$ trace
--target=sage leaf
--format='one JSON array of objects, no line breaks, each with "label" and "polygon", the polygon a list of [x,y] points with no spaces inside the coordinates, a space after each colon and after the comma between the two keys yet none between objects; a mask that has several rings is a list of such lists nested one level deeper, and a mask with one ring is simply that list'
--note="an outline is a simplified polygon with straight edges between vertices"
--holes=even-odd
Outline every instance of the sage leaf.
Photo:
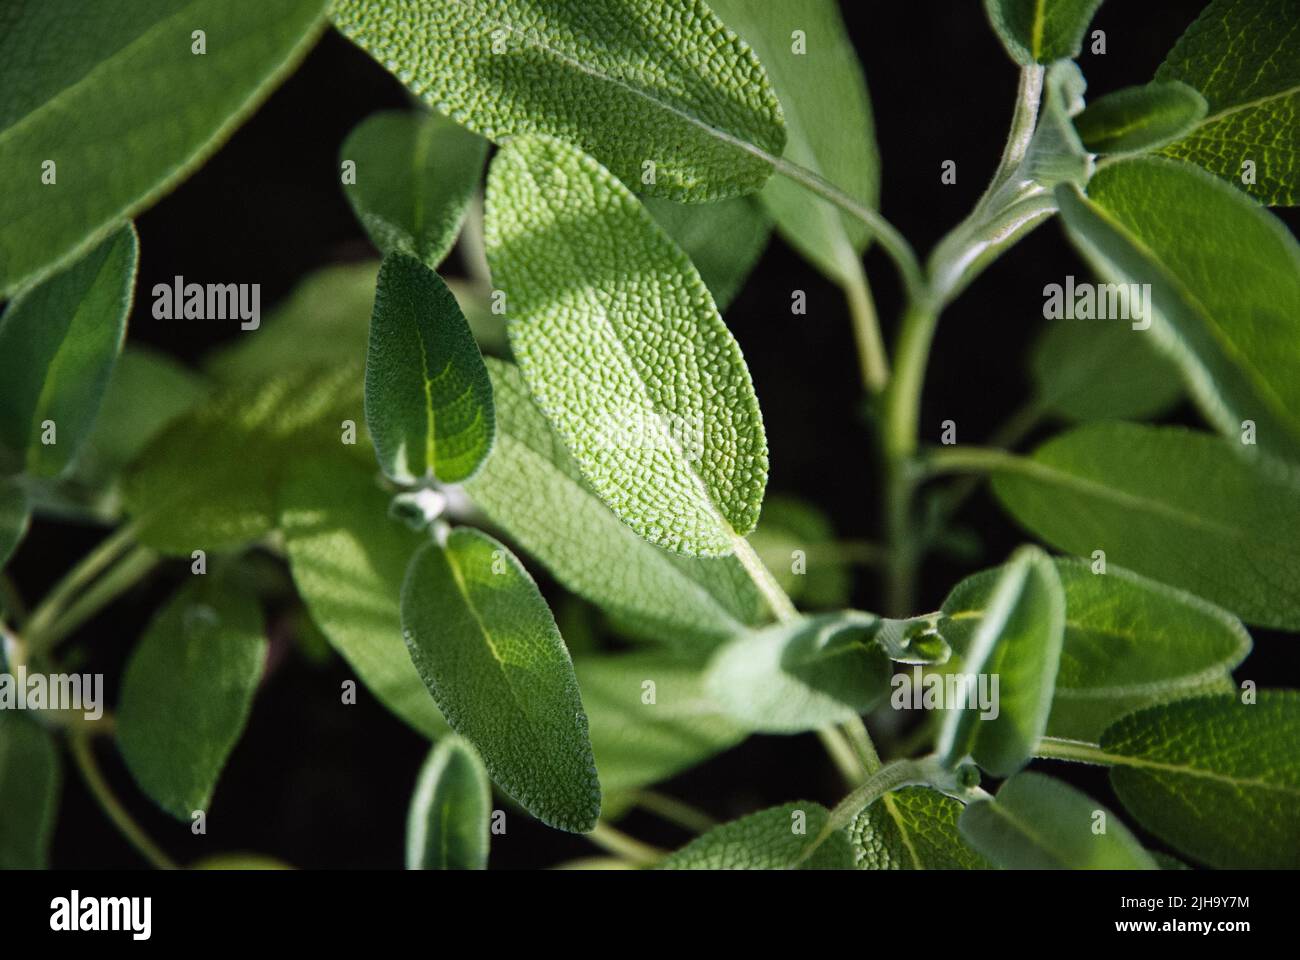
[{"label": "sage leaf", "polygon": [[977,800],[968,804],[958,823],[962,836],[981,854],[1002,868],[1036,870],[1075,869],[1154,870],[1160,868],[1128,829],[1113,813],[1086,795],[1056,779],[1032,772],[1021,772],[1002,785],[994,800]]},{"label": "sage leaf", "polygon": [[464,528],[451,531],[444,544],[429,543],[413,557],[401,592],[402,627],[411,657],[450,726],[477,747],[494,782],[538,819],[558,829],[583,833],[592,829],[600,812],[600,790],[584,713],[572,664],[551,613],[531,577],[504,546],[480,531]]},{"label": "sage leaf", "polygon": [[852,719],[874,707],[888,693],[890,669],[888,657],[871,639],[880,621],[868,614],[851,611],[796,619],[742,634],[719,649],[712,658],[706,672],[706,690],[728,715],[755,732],[790,733],[801,732]]},{"label": "sage leaf", "polygon": [[486,771],[476,751],[468,742],[453,734],[439,740],[421,769],[408,815],[406,857],[406,869],[475,870],[486,869],[489,846],[489,829],[492,812],[492,794]]},{"label": "sage leaf", "polygon": [[1081,51],[1085,32],[1102,0],[985,0],[986,11],[995,30],[1011,58],[1023,66],[1076,59]]},{"label": "sage leaf", "polygon": [[1242,703],[1237,695],[1182,700],[1130,714],[1110,726],[1100,738],[1100,748],[1111,765],[1110,780],[1123,805],[1144,827],[1189,856],[1219,868],[1296,868],[1300,863],[1300,761],[1294,748],[1300,733],[1300,694],[1294,691],[1260,691],[1255,703]]},{"label": "sage leaf", "polygon": [[[86,0],[60,4],[22,3],[9,11],[0,40],[0,168],[15,174],[0,198],[0,300],[86,253],[114,232],[123,219],[133,217],[179,183],[228,137],[305,54],[323,26],[325,0],[292,0],[271,4],[234,4],[221,0],[168,0],[125,7]],[[205,53],[194,53],[196,28],[204,31]]]},{"label": "sage leaf", "polygon": [[435,271],[453,247],[478,184],[486,158],[486,141],[438,115],[408,111],[387,111],[371,115],[349,134],[340,151],[341,162],[355,164],[355,182],[344,181],[344,192],[374,245],[385,255],[399,253],[416,259]]},{"label": "sage leaf", "polygon": [[1086,184],[1095,169],[1094,158],[1081,141],[1073,120],[1084,110],[1084,94],[1088,86],[1077,64],[1068,61],[1055,63],[1045,72],[1043,104],[1039,119],[1018,172],[1041,187],[1051,187],[1060,183]]},{"label": "sage leaf", "polygon": [[175,594],[150,623],[126,666],[117,715],[117,741],[127,766],[138,784],[161,808],[178,819],[188,821],[195,811],[207,811],[221,772],[246,723],[269,650],[257,597],[218,575],[198,577]]},{"label": "sage leaf", "polygon": [[590,486],[624,522],[648,541],[691,556],[726,556],[757,522],[769,462],[760,411],[743,357],[690,261],[665,235],[631,193],[595,161],[557,140],[521,137],[502,148],[493,163],[488,182],[486,240],[494,279],[508,296],[510,343],[535,399],[573,455]]},{"label": "sage leaf", "polygon": [[963,807],[961,803],[934,790],[921,787],[908,787],[887,793],[856,816],[847,829],[855,864],[859,869],[878,870],[954,870],[989,869],[993,866],[984,857],[972,850],[959,833],[957,826]]},{"label": "sage leaf", "polygon": [[445,483],[461,482],[474,474],[488,454],[495,436],[492,389],[482,358],[467,323],[452,293],[433,270],[411,257],[397,252],[386,257],[379,274],[366,363],[365,409],[368,428],[385,474],[401,483],[414,483],[435,478]]},{"label": "sage leaf", "polygon": [[55,743],[50,733],[31,719],[15,712],[3,711],[0,715],[0,807],[5,813],[0,819],[0,870],[47,870],[49,847],[58,811],[61,784],[61,775]]},{"label": "sage leaf", "polygon": [[1300,564],[1300,501],[1292,484],[1271,477],[1237,455],[1229,441],[1184,429],[1100,422],[1079,427],[1046,442],[1030,458],[1011,460],[994,474],[993,490],[1004,507],[1026,528],[1062,551],[1090,557],[1100,549],[1107,564],[1116,564],[1212,601],[1250,623],[1287,629],[1300,628],[1300,594],[1296,587]]},{"label": "sage leaf", "polygon": [[799,801],[753,814],[712,829],[665,859],[657,866],[666,870],[720,870],[851,869],[853,858],[845,831],[835,831],[809,856],[806,851],[817,839],[829,819],[829,811],[815,802]]},{"label": "sage leaf", "polygon": [[1138,327],[1149,324],[1154,342],[1180,366],[1191,393],[1211,423],[1228,437],[1240,438],[1244,420],[1255,424],[1258,451],[1300,461],[1300,329],[1300,246],[1283,224],[1240,192],[1191,165],[1156,157],[1140,157],[1108,164],[1090,180],[1087,199],[1071,188],[1058,188],[1056,197],[1071,240],[1109,284],[1150,284]]},{"label": "sage leaf", "polygon": [[1300,49],[1294,29],[1300,12],[1294,0],[1213,0],[1183,35],[1155,74],[1158,81],[1181,81],[1198,90],[1209,104],[1208,114],[1190,135],[1164,148],[1164,154],[1195,163],[1271,205],[1295,205],[1300,202]]},{"label": "sage leaf", "polygon": [[46,477],[57,476],[69,468],[93,426],[125,335],[127,318],[132,303],[138,247],[134,228],[128,224],[73,264],[11,301],[0,319],[0,382],[5,386],[0,398],[0,471],[20,471]]},{"label": "sage leaf", "polygon": [[754,192],[771,173],[770,156],[780,155],[785,136],[780,106],[757,57],[699,0],[555,0],[543,6],[525,0],[333,0],[334,24],[431,106],[494,142],[526,134],[548,134],[573,142],[595,156],[619,178],[651,195],[686,201],[708,201]]},{"label": "sage leaf", "polygon": [[[1046,729],[1058,670],[1065,624],[1065,598],[1056,568],[1045,554],[1036,548],[1022,548],[1001,571],[982,619],[967,648],[957,688],[958,702],[947,705],[936,749],[947,765],[954,765],[968,755],[993,776],[1008,777],[1026,764]],[[982,676],[988,676],[989,704],[981,703]]]},{"label": "sage leaf", "polygon": [[654,198],[643,198],[643,204],[658,224],[692,261],[720,311],[725,311],[742,289],[747,278],[767,246],[772,230],[771,218],[762,205],[752,197],[741,197],[709,204],[685,204]]},{"label": "sage leaf", "polygon": [[373,470],[336,456],[303,460],[288,473],[279,491],[279,522],[294,583],[315,624],[377,699],[417,731],[432,738],[449,730],[406,650],[402,634],[400,594],[408,562],[424,540],[404,524],[387,515],[389,495],[377,486]]},{"label": "sage leaf", "polygon": [[1144,86],[1123,88],[1090,103],[1074,120],[1075,127],[1088,150],[1101,154],[1121,154],[1153,151],[1182,137],[1204,118],[1208,108],[1205,99],[1193,88],[1179,81],[1158,81]]},{"label": "sage leaf", "polygon": [[6,564],[26,534],[30,520],[29,499],[26,491],[17,481],[0,479],[0,570]]}]

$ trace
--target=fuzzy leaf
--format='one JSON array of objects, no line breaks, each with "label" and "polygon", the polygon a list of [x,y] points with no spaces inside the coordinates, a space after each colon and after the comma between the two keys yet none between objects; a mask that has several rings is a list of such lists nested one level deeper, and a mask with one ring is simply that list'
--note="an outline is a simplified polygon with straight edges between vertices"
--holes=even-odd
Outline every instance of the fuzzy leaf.
[{"label": "fuzzy leaf", "polygon": [[506,548],[480,531],[464,528],[451,531],[444,545],[428,543],[412,560],[402,591],[402,625],[412,659],[451,727],[477,747],[495,783],[541,821],[559,829],[583,833],[593,828],[600,811],[600,791],[585,716],[571,660],[548,607],[530,576]]},{"label": "fuzzy leaf", "polygon": [[482,762],[472,745],[454,734],[438,741],[422,767],[408,813],[406,859],[406,868],[429,870],[486,869],[489,849],[489,830],[492,807],[491,788]]},{"label": "fuzzy leaf", "polygon": [[721,24],[701,0],[387,0],[333,0],[334,24],[430,105],[495,142],[526,134],[548,134],[573,142],[595,156],[619,178],[652,195],[691,201],[720,199],[758,190],[772,170],[762,154],[779,155],[785,139],[780,107],[760,63],[749,48]]},{"label": "fuzzy leaf", "polygon": [[920,787],[908,787],[885,795],[856,816],[847,830],[854,858],[858,869],[879,870],[951,870],[990,869],[992,865],[968,846],[957,830],[957,824],[963,808],[961,803],[936,791]]},{"label": "fuzzy leaf", "polygon": [[[0,195],[0,300],[82,255],[181,181],[226,139],[305,53],[323,26],[325,0],[285,0],[275,3],[231,3],[226,0],[161,0],[123,5],[80,0],[54,4],[33,0],[7,4],[0,40],[0,170],[12,171],[12,181]],[[204,30],[205,54],[194,54],[194,30]]]},{"label": "fuzzy leaf", "polygon": [[1102,0],[985,0],[986,11],[994,28],[1011,58],[1020,65],[1047,64],[1061,60],[1071,60],[1079,56],[1086,30]]},{"label": "fuzzy leaf", "polygon": [[709,204],[685,204],[654,198],[644,198],[642,202],[658,224],[692,261],[720,311],[725,311],[743,288],[746,280],[768,244],[772,229],[771,219],[761,204],[753,197],[742,197]]},{"label": "fuzzy leaf", "polygon": [[768,458],[760,411],[745,361],[689,259],[667,238],[633,195],[595,161],[554,139],[525,138],[503,147],[493,163],[488,186],[487,243],[493,278],[508,295],[511,345],[534,397],[578,463],[589,484],[622,520],[647,540],[690,556],[725,556],[756,523],[767,476]]},{"label": "fuzzy leaf", "polygon": [[1090,104],[1074,119],[1075,127],[1088,150],[1102,155],[1151,151],[1181,138],[1203,119],[1207,111],[1206,101],[1194,88],[1177,81],[1157,81],[1145,86],[1125,88],[1102,97]]},{"label": "fuzzy leaf", "polygon": [[837,830],[805,860],[805,850],[817,838],[829,817],[829,811],[815,803],[799,801],[752,814],[710,830],[664,860],[658,868],[670,870],[768,870],[803,869],[848,869],[854,865],[846,834]]},{"label": "fuzzy leaf", "polygon": [[0,870],[35,870],[48,868],[48,853],[59,805],[61,777],[57,751],[52,735],[31,719],[16,712],[0,711],[0,811]]}]

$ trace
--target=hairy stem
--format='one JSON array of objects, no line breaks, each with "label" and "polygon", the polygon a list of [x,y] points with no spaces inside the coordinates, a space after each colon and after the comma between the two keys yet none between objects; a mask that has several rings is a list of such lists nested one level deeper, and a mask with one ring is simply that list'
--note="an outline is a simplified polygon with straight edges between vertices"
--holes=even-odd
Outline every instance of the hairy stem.
[{"label": "hairy stem", "polygon": [[89,736],[80,731],[70,733],[68,738],[69,746],[76,766],[83,780],[107,816],[114,824],[122,835],[139,853],[155,867],[161,869],[176,869],[177,865],[152,841],[126,810],[103,778],[93,754],[93,748]]},{"label": "hairy stem", "polygon": [[791,600],[759,557],[747,539],[738,535],[734,538],[734,553],[756,587],[763,596],[776,619],[782,622],[793,620],[798,616],[798,612]]},{"label": "hairy stem", "polygon": [[44,634],[63,611],[91,581],[115,561],[134,544],[136,531],[134,525],[129,524],[121,527],[98,545],[79,562],[50,592],[32,613],[25,626],[25,632],[33,654],[44,652],[47,646],[44,640]]},{"label": "hairy stem", "polygon": [[618,830],[604,821],[599,821],[590,833],[586,835],[595,845],[636,866],[653,866],[668,856],[668,852],[638,840]]},{"label": "hairy stem", "polygon": [[707,814],[673,797],[651,790],[636,790],[631,792],[630,797],[637,805],[667,821],[694,833],[702,833],[718,825],[718,821]]},{"label": "hairy stem", "polygon": [[818,728],[817,733],[827,753],[831,758],[847,785],[851,787],[861,783],[866,776],[867,772],[858,755],[844,733],[834,725]]}]

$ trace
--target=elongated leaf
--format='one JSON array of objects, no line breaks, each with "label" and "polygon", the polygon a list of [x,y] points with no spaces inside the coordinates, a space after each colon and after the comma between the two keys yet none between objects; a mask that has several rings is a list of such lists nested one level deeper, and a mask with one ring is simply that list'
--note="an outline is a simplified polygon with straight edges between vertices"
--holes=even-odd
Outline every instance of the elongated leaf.
[{"label": "elongated leaf", "polygon": [[655,220],[692,261],[720,311],[725,311],[738,294],[768,244],[772,229],[770,216],[759,202],[751,197],[741,197],[710,204],[686,204],[653,198],[644,198],[643,203]]},{"label": "elongated leaf", "polygon": [[681,557],[645,542],[615,516],[582,479],[581,472],[530,397],[518,368],[491,358],[486,362],[493,382],[498,429],[497,442],[482,470],[465,486],[477,505],[542,563],[567,588],[593,602],[645,637],[684,647],[713,645],[766,615],[766,605],[736,558],[702,559]]},{"label": "elongated leaf", "polygon": [[772,170],[761,154],[779,155],[785,139],[780,107],[757,57],[699,0],[554,0],[543,5],[530,0],[334,0],[334,24],[432,106],[493,141],[526,134],[549,134],[574,142],[597,157],[621,179],[652,195],[692,201],[719,199],[758,190]]},{"label": "elongated leaf", "polygon": [[1300,498],[1291,484],[1273,479],[1236,455],[1228,441],[1179,428],[1159,428],[1128,424],[1093,424],[1074,429],[1040,446],[1030,459],[1011,461],[995,476],[993,488],[1001,502],[1022,525],[1061,550],[1085,556],[1102,549],[1108,561],[1208,599],[1251,623],[1294,629],[1300,625],[1300,546]]},{"label": "elongated leaf", "polygon": [[1300,863],[1300,760],[1294,748],[1300,733],[1300,694],[1293,691],[1262,691],[1254,704],[1244,704],[1236,697],[1215,697],[1184,700],[1134,713],[1117,721],[1102,734],[1100,745],[1112,765],[1110,780],[1122,803],[1143,826],[1192,857],[1220,868],[1296,868]]},{"label": "elongated leaf", "polygon": [[495,428],[491,386],[480,352],[454,296],[435,272],[412,257],[399,253],[386,256],[379,275],[366,364],[365,415],[381,466],[389,477],[406,484],[435,478],[446,483],[461,482],[475,473],[491,449]]},{"label": "elongated leaf", "polygon": [[1081,51],[1084,34],[1102,0],[985,0],[986,10],[995,30],[1012,59],[1021,65],[1044,64],[1077,58]]},{"label": "elongated leaf", "polygon": [[168,813],[187,821],[194,811],[207,811],[220,774],[243,730],[266,659],[268,646],[256,597],[215,575],[199,577],[181,589],[152,621],[126,667],[117,716],[118,743],[127,766],[141,788]]},{"label": "elongated leaf", "polygon": [[1096,100],[1074,119],[1075,126],[1085,146],[1092,152],[1109,154],[1151,151],[1181,138],[1204,118],[1208,108],[1205,100],[1194,88],[1178,81],[1157,81],[1145,86],[1125,88]]},{"label": "elongated leaf", "polygon": [[31,719],[9,711],[0,713],[0,811],[0,870],[31,870],[48,868],[49,845],[58,810],[61,778],[56,747],[51,734]]},{"label": "elongated leaf", "polygon": [[[1252,646],[1249,636],[1236,618],[1194,596],[1107,563],[1105,574],[1093,573],[1093,563],[1077,559],[1057,559],[1054,563],[1064,591],[1066,606],[1065,633],[1047,733],[1054,736],[1093,741],[1110,721],[1138,707],[1170,699],[1193,696],[1218,683],[1247,656]],[[939,628],[955,653],[945,671],[961,670],[972,639],[994,594],[1000,571],[990,569],[963,580],[946,599]]]},{"label": "elongated leaf", "polygon": [[[275,3],[230,3],[225,0],[162,0],[141,4],[115,5],[86,0],[57,4],[20,0],[7,11],[0,41],[0,168],[14,175],[0,197],[0,299],[39,279],[103,241],[121,222],[149,206],[213,152],[306,52],[323,23],[325,0],[287,0]],[[206,53],[194,53],[202,29]]]},{"label": "elongated leaf", "polygon": [[[1065,625],[1065,598],[1056,568],[1045,554],[1035,548],[1022,548],[999,575],[980,623],[966,648],[961,684],[958,688],[959,703],[948,704],[936,750],[952,765],[968,754],[982,767],[999,778],[1012,775],[1028,761],[1046,729],[1058,670]],[[987,675],[990,703],[980,703],[978,675]]]},{"label": "elongated leaf", "polygon": [[422,767],[408,814],[406,862],[407,869],[485,869],[487,865],[492,798],[487,774],[477,753],[468,742],[450,734],[439,741]]},{"label": "elongated leaf", "polygon": [[376,485],[374,471],[338,457],[327,459],[307,459],[292,468],[280,489],[279,518],[294,582],[314,621],[371,692],[399,717],[428,737],[443,734],[448,729],[409,656],[402,638],[400,595],[406,567],[423,540],[400,521],[387,517],[389,496]]},{"label": "elongated leaf", "polygon": [[0,569],[2,569],[25,536],[29,522],[29,499],[25,490],[16,481],[0,480]]},{"label": "elongated leaf", "polygon": [[854,865],[846,834],[838,830],[805,859],[807,847],[815,841],[829,818],[829,811],[815,803],[799,801],[759,812],[715,828],[663,860],[658,868],[670,870],[735,870],[848,869]]},{"label": "elongated leaf", "polygon": [[[1165,154],[1191,161],[1237,185],[1270,205],[1300,204],[1300,49],[1295,28],[1300,21],[1300,5],[1294,0],[1213,0],[1183,35],[1155,74],[1158,80],[1179,80],[1197,89],[1209,103],[1209,112],[1198,128],[1187,137],[1165,148]],[[1242,180],[1246,160],[1255,164],[1253,183]]]},{"label": "elongated leaf", "polygon": [[852,719],[869,710],[889,692],[889,659],[872,639],[879,622],[874,616],[851,611],[797,619],[738,636],[716,652],[708,667],[705,685],[712,699],[719,703],[727,714],[753,731],[790,733],[817,729],[826,725]]},{"label": "elongated leaf", "polygon": [[[23,470],[41,476],[57,476],[69,467],[91,430],[124,338],[133,295],[138,246],[133,226],[127,225],[71,266],[11,302],[0,319],[0,470]],[[53,443],[46,443],[46,422],[53,423]]]},{"label": "elongated leaf", "polygon": [[[862,69],[835,0],[709,0],[714,11],[752,46],[770,77],[781,104],[787,130],[785,158],[815,172],[870,208],[878,200],[880,169],[871,105]],[[841,285],[862,284],[861,256],[870,239],[865,225],[785,177],[773,177],[764,188],[760,198],[776,219],[781,235],[824,274]]]},{"label": "elongated leaf", "polygon": [[847,830],[856,866],[860,869],[879,870],[913,870],[990,869],[992,865],[968,846],[956,828],[964,805],[936,791],[919,787],[909,787],[885,795],[856,816]]},{"label": "elongated leaf", "polygon": [[759,408],[743,358],[690,261],[662,232],[628,190],[592,159],[557,141],[526,137],[503,147],[493,164],[488,183],[487,244],[494,279],[508,294],[511,344],[534,397],[572,454],[592,488],[634,530],[649,541],[691,556],[725,556],[756,523],[767,476],[767,450]]},{"label": "elongated leaf", "polygon": [[1256,423],[1259,450],[1300,461],[1300,302],[1300,246],[1281,223],[1235,189],[1190,165],[1151,156],[1109,164],[1090,180],[1086,199],[1070,188],[1057,189],[1057,199],[1071,239],[1102,276],[1113,284],[1149,284],[1153,317],[1145,318],[1156,343],[1178,363],[1193,395],[1215,428],[1237,439],[1246,420]]},{"label": "elongated leaf", "polygon": [[642,653],[580,657],[574,664],[590,726],[590,734],[602,790],[605,796],[666,780],[741,742],[747,731],[724,714],[705,692],[699,663],[655,651]]},{"label": "elongated leaf", "polygon": [[414,663],[451,726],[477,747],[495,783],[546,824],[572,832],[585,832],[593,828],[600,811],[600,788],[572,662],[545,602],[532,579],[507,549],[485,534],[468,528],[451,531],[444,545],[428,544],[413,557],[401,594],[403,632]]},{"label": "elongated leaf", "polygon": [[1100,869],[1149,870],[1160,869],[1123,823],[1114,814],[1084,794],[1058,780],[1032,772],[1022,772],[1006,782],[993,800],[978,800],[969,804],[959,819],[959,831],[976,850],[1000,867],[1011,869]]}]

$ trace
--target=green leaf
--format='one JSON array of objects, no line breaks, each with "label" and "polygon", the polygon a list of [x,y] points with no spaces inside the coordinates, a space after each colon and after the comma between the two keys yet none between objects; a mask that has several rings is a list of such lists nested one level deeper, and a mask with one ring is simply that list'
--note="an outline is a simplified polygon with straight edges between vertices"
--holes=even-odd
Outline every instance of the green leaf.
[{"label": "green leaf", "polygon": [[26,534],[30,520],[29,499],[24,488],[16,481],[0,479],[0,570],[4,567]]},{"label": "green leaf", "polygon": [[[0,398],[0,470],[54,477],[68,469],[93,426],[123,340],[133,296],[137,255],[135,228],[128,224],[77,262],[11,301],[0,320],[0,382],[5,386]],[[54,443],[45,444],[45,422],[53,423]],[[3,136],[0,132],[0,156],[3,151]]]},{"label": "green leaf", "polygon": [[461,482],[473,475],[491,450],[495,427],[491,384],[474,338],[452,292],[435,272],[412,257],[397,253],[385,257],[379,276],[366,363],[365,409],[368,428],[384,473],[401,483],[414,483],[435,478],[445,483]]},{"label": "green leaf", "polygon": [[964,808],[961,803],[936,791],[920,787],[908,787],[885,795],[856,816],[847,830],[854,859],[858,869],[881,870],[953,870],[990,869],[992,865],[969,847],[958,832],[958,820]]},{"label": "green leaf", "polygon": [[55,743],[50,733],[31,719],[3,710],[0,714],[0,811],[0,870],[35,870],[48,868],[48,853],[59,804],[61,775]]},{"label": "green leaf", "polygon": [[378,486],[372,470],[337,457],[329,459],[307,459],[293,468],[280,489],[279,518],[294,582],[315,623],[375,697],[416,730],[430,737],[445,733],[448,729],[409,656],[402,638],[400,595],[407,564],[424,540],[401,522],[388,516],[389,495]]},{"label": "green leaf", "polygon": [[746,735],[745,729],[727,717],[706,694],[699,664],[658,651],[579,657],[574,664],[590,726],[590,735],[602,791],[607,796],[664,781],[738,744]]},{"label": "green leaf", "polygon": [[504,546],[480,531],[464,528],[451,531],[444,544],[429,543],[413,557],[401,594],[403,632],[414,663],[451,726],[477,747],[494,781],[534,816],[551,826],[574,833],[592,830],[600,811],[600,788],[572,662],[544,599],[525,569]]},{"label": "green leaf", "polygon": [[218,778],[247,721],[269,649],[257,597],[212,573],[195,579],[176,593],[149,625],[126,667],[117,715],[117,740],[126,764],[142,790],[174,817],[188,821],[194,811],[208,811]]},{"label": "green leaf", "polygon": [[1287,629],[1300,629],[1300,499],[1293,484],[1273,478],[1236,454],[1229,441],[1183,429],[1101,422],[1077,428],[1044,443],[1030,458],[1010,460],[995,473],[993,488],[1001,503],[1023,526],[1062,551],[1087,556],[1103,549],[1107,563],[1119,565],[1205,598],[1233,612],[1247,622]]},{"label": "green leaf", "polygon": [[576,464],[532,400],[517,366],[489,358],[486,363],[493,382],[497,420],[497,443],[480,472],[465,486],[475,503],[537,559],[567,588],[587,599],[646,637],[685,647],[712,646],[748,625],[760,622],[767,613],[766,604],[735,557],[711,559],[681,557],[647,543],[620,521],[586,484]]},{"label": "green leaf", "polygon": [[[1296,23],[1300,21],[1300,7],[1295,0],[1213,0],[1182,36],[1155,75],[1159,81],[1181,81],[1198,90],[1210,104],[1208,114],[1197,129],[1187,137],[1165,148],[1164,153],[1196,164],[1241,187],[1270,205],[1295,205],[1300,202],[1300,43],[1296,43]],[[1255,163],[1255,183],[1243,183],[1244,161]]]},{"label": "green leaf", "polygon": [[1115,284],[1150,284],[1151,317],[1144,317],[1156,344],[1176,361],[1208,420],[1225,435],[1239,437],[1245,419],[1256,422],[1259,450],[1300,461],[1300,313],[1300,247],[1283,224],[1238,191],[1190,165],[1152,156],[1108,164],[1091,179],[1086,199],[1070,188],[1057,189],[1057,199],[1071,239],[1107,282]]},{"label": "green leaf", "polygon": [[[863,72],[835,0],[709,0],[714,11],[752,46],[768,73],[780,101],[788,134],[784,158],[816,173],[870,208],[877,205],[880,171],[871,105]],[[760,196],[775,218],[781,235],[824,274],[841,285],[862,284],[861,256],[871,238],[864,224],[785,177],[773,177]],[[802,47],[796,47],[796,31],[802,31]]]},{"label": "green leaf", "polygon": [[1102,155],[1153,151],[1184,136],[1206,116],[1207,102],[1194,88],[1177,81],[1157,81],[1144,86],[1125,88],[1102,97],[1091,104],[1074,119],[1075,127],[1088,150]]},{"label": "green leaf", "polygon": [[371,115],[351,132],[340,150],[341,161],[355,163],[355,183],[344,183],[344,192],[374,245],[384,254],[400,253],[416,259],[434,271],[453,247],[482,173],[487,151],[486,141],[438,115],[405,111],[387,111]]},{"label": "green leaf", "polygon": [[1244,704],[1235,696],[1183,700],[1130,714],[1106,729],[1099,744],[1112,766],[1110,780],[1122,803],[1144,827],[1190,856],[1219,868],[1295,868],[1300,866],[1300,757],[1294,747],[1300,735],[1300,693],[1293,691],[1261,691],[1255,704]]},{"label": "green leaf", "polygon": [[544,134],[565,138],[594,155],[620,179],[650,194],[689,202],[720,199],[758,190],[769,176],[772,164],[763,155],[780,155],[785,138],[780,105],[753,51],[722,25],[702,0],[553,0],[543,7],[525,0],[333,0],[332,16],[339,29],[398,77],[425,102],[496,143],[519,135]]},{"label": "green leaf", "polygon": [[1151,339],[1122,321],[1093,322],[1075,319],[1054,321],[1046,328],[1033,347],[1030,364],[1038,408],[1070,421],[1109,419],[1146,419],[1163,414],[1180,400],[1184,389],[1177,368],[1152,346]]},{"label": "green leaf", "polygon": [[[1072,62],[1057,62],[1047,69],[1044,84],[1043,105],[1038,122],[1017,174],[1033,181],[1039,186],[1050,187],[1059,183],[1086,184],[1095,169],[1094,158],[1084,146],[1075,127],[1074,119],[1084,110],[1084,93],[1088,87],[1081,70]],[[1007,189],[1015,189],[1015,183]]]},{"label": "green leaf", "polygon": [[755,732],[796,733],[850,720],[872,708],[889,690],[890,660],[872,638],[880,622],[872,615],[850,611],[800,618],[741,635],[716,651],[706,672],[706,690],[728,715]]},{"label": "green leaf", "polygon": [[661,862],[658,868],[669,870],[772,870],[799,869],[848,869],[853,867],[853,857],[845,831],[835,831],[805,860],[806,848],[816,840],[829,818],[829,811],[814,802],[798,801],[759,812],[715,828],[699,837]]},{"label": "green leaf", "polygon": [[[168,0],[125,6],[75,0],[58,5],[28,1],[7,12],[0,40],[0,168],[13,174],[0,199],[0,299],[36,282],[92,248],[172,188],[212,153],[295,65],[318,35],[326,0],[286,0],[280,3],[231,3],[226,0]],[[193,30],[205,31],[206,53],[195,55]]]},{"label": "green leaf", "polygon": [[[1064,639],[1047,733],[1053,736],[1093,741],[1110,721],[1138,707],[1166,700],[1197,695],[1208,685],[1216,685],[1247,656],[1252,646],[1249,636],[1236,618],[1194,596],[1107,563],[1105,574],[1094,574],[1092,562],[1066,557],[1054,562],[1065,595],[1066,615]],[[958,671],[993,596],[1001,570],[986,570],[962,581],[945,600],[939,630],[952,647],[955,659],[945,666],[945,672]]]},{"label": "green leaf", "polygon": [[769,464],[760,411],[743,357],[690,261],[661,231],[634,196],[595,161],[555,139],[526,138],[512,141],[498,153],[489,175],[486,235],[493,278],[508,295],[511,345],[534,397],[578,463],[590,485],[624,522],[647,540],[690,556],[725,556],[756,524]]},{"label": "green leaf", "polygon": [[1102,0],[985,0],[986,11],[994,28],[1011,58],[1020,65],[1044,64],[1077,58],[1081,51],[1085,32]]},{"label": "green leaf", "polygon": [[[1021,549],[1003,569],[994,586],[984,614],[966,649],[961,684],[957,689],[958,702],[947,705],[937,749],[949,766],[969,755],[983,768],[997,777],[1007,777],[1019,770],[1029,759],[1046,729],[1059,665],[1065,624],[1065,598],[1056,568],[1044,552],[1032,547]],[[991,702],[981,707],[976,675],[987,675]]]},{"label": "green leaf", "polygon": [[752,197],[741,197],[710,204],[684,204],[656,198],[643,198],[643,204],[658,224],[688,256],[698,271],[719,310],[724,311],[741,291],[750,273],[767,246],[772,228],[771,219],[760,203]]},{"label": "green leaf", "polygon": [[486,771],[476,751],[468,742],[453,734],[438,741],[421,769],[408,815],[406,858],[407,869],[474,870],[486,869],[489,849],[489,828],[492,811],[492,795]]},{"label": "green leaf", "polygon": [[1122,822],[1104,806],[1065,783],[1037,773],[1023,772],[1004,783],[994,800],[977,800],[968,804],[959,821],[960,832],[974,848],[1001,868],[1034,870],[1071,869],[1153,870],[1159,867]]}]

